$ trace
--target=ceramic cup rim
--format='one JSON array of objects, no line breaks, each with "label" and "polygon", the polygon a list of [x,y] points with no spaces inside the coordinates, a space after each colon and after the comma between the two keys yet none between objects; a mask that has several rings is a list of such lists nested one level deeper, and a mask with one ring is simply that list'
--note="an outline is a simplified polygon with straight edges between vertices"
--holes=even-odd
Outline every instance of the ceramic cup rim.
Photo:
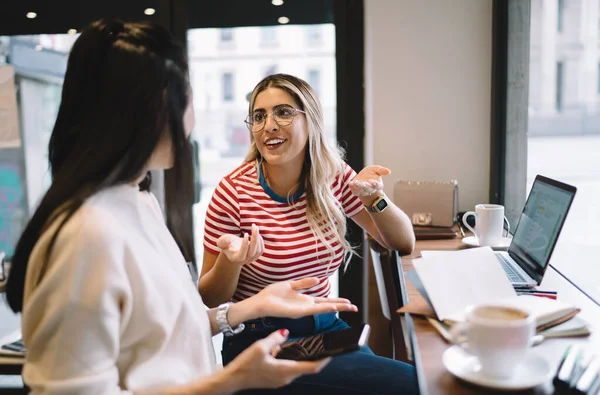
[{"label": "ceramic cup rim", "polygon": [[[526,310],[510,306],[504,306],[500,304],[483,304],[469,307],[467,311],[466,320],[468,323],[494,328],[514,328],[532,325],[535,323],[535,317]],[[525,315],[525,317],[512,320],[506,320],[485,318],[477,315],[477,311],[481,310],[487,308],[499,308],[511,310]]]},{"label": "ceramic cup rim", "polygon": [[478,204],[475,206],[475,210],[482,210],[491,211],[500,210],[504,210],[505,207],[503,205],[493,204]]}]

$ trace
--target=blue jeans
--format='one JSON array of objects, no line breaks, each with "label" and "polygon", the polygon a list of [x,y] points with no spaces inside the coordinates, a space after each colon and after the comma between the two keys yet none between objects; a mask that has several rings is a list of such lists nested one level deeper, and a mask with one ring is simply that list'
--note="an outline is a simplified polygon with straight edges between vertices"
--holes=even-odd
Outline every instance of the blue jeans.
[{"label": "blue jeans", "polygon": [[[358,351],[334,357],[328,365],[318,374],[302,376],[289,385],[275,390],[252,390],[244,391],[238,394],[250,395],[267,394],[271,395],[318,394],[324,393],[330,395],[393,394],[417,395],[419,392],[417,386],[417,380],[414,367],[405,363],[375,355],[367,346]],[[291,319],[267,317],[246,322],[246,329],[239,335],[224,338],[222,355],[224,366],[232,360],[255,341],[264,338],[274,331],[284,328],[290,330],[290,338],[300,337],[349,328],[347,324],[333,313],[329,313],[295,319]]]}]

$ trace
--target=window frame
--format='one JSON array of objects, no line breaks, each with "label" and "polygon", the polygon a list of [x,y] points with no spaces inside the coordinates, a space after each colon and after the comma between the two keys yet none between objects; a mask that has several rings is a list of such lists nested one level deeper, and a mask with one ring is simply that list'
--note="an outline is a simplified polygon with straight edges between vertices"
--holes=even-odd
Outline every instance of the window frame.
[{"label": "window frame", "polygon": [[492,47],[492,95],[491,99],[492,113],[490,148],[490,184],[489,199],[491,203],[501,204],[505,206],[505,214],[510,222],[515,225],[526,199],[527,177],[527,168],[519,165],[527,162],[528,101],[529,97],[529,57],[531,0],[494,0],[493,6]]}]

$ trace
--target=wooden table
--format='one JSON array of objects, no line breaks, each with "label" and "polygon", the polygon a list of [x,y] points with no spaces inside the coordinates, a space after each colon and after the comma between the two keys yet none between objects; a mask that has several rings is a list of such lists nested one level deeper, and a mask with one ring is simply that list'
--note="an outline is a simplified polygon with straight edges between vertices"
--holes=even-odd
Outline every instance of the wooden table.
[{"label": "wooden table", "polygon": [[0,357],[0,375],[20,375],[23,367],[24,359],[22,358],[16,358]]},{"label": "wooden table", "polygon": [[[406,320],[413,348],[413,356],[416,366],[421,394],[438,395],[459,394],[463,395],[487,393],[501,393],[469,384],[452,376],[444,367],[442,361],[442,355],[449,346],[426,320],[420,317],[413,316]],[[558,291],[558,298],[582,309],[579,315],[595,330],[590,337],[581,338],[547,339],[540,345],[535,347],[535,351],[547,358],[554,370],[558,367],[562,355],[567,346],[574,343],[583,343],[600,352],[600,307],[565,279],[550,266],[547,270],[541,285],[540,289],[550,289]],[[402,258],[403,267],[404,271],[413,270],[412,259],[420,257],[420,250],[457,250],[465,247],[459,238],[446,240],[425,240],[417,242],[415,251],[409,256]],[[512,394],[554,394],[553,386],[549,383],[528,391],[510,392]],[[407,281],[407,299],[412,300],[422,297],[412,284]]]}]

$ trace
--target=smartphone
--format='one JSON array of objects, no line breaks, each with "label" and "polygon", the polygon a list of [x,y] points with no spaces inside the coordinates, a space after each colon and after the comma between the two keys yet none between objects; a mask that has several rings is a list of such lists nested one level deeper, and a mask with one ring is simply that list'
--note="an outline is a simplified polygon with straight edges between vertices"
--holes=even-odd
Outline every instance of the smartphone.
[{"label": "smartphone", "polygon": [[311,336],[288,341],[281,345],[281,350],[277,353],[276,358],[283,359],[288,359],[300,361],[314,361],[355,351],[366,345],[370,334],[370,327],[367,323],[357,328],[350,328]]}]

